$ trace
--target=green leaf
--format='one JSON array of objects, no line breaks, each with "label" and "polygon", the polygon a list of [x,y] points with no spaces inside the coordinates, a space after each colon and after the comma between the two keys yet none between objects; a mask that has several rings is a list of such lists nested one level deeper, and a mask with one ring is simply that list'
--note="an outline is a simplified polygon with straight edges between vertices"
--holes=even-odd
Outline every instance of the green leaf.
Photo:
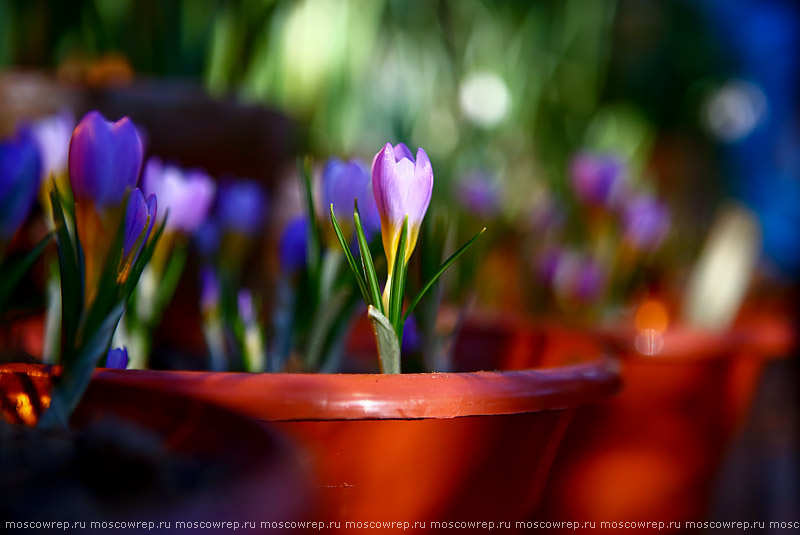
[{"label": "green leaf", "polygon": [[370,294],[368,293],[366,283],[363,274],[359,269],[357,264],[351,253],[334,213],[333,204],[331,204],[330,209],[331,220],[337,237],[341,247],[347,259],[351,269],[356,279],[364,300],[366,304],[371,304]]},{"label": "green leaf", "polygon": [[388,319],[375,307],[370,305],[368,308],[368,316],[371,321],[376,341],[379,357],[379,361],[381,373],[395,374],[400,373],[400,344],[394,328]]},{"label": "green leaf", "polygon": [[124,310],[125,304],[123,300],[117,304],[89,340],[76,352],[76,356],[64,368],[53,389],[50,406],[39,421],[39,425],[43,427],[52,427],[58,425],[67,426],[70,417],[83,395],[90,381],[94,369],[101,358],[107,355],[112,339],[115,330]]},{"label": "green leaf", "polygon": [[158,323],[164,311],[170,302],[178,285],[186,263],[188,252],[188,248],[185,244],[181,244],[174,248],[169,261],[159,284],[152,313],[149,322],[154,325]]},{"label": "green leaf", "polygon": [[367,240],[361,222],[357,199],[354,202],[354,219],[359,249],[362,262],[362,266],[372,298],[371,304],[377,308],[382,313],[384,313],[379,283]]},{"label": "green leaf", "polygon": [[83,308],[84,282],[83,272],[79,259],[79,244],[73,242],[66,225],[63,208],[62,199],[56,187],[50,193],[57,242],[61,282],[62,304],[62,315],[65,351],[63,356],[67,358],[70,354],[77,337],[77,333]]},{"label": "green leaf", "polygon": [[444,262],[434,276],[430,279],[416,296],[403,315],[403,322],[408,317],[425,294],[436,282],[441,275],[472,245],[474,241],[486,231],[486,228],[484,228],[474,236],[457,251]]},{"label": "green leaf", "polygon": [[320,267],[321,259],[321,232],[315,216],[316,212],[314,203],[312,179],[312,162],[310,157],[307,157],[297,164],[300,166],[299,172],[302,182],[307,215],[308,232],[307,249],[307,263],[309,272],[311,275],[312,283],[316,284]]},{"label": "green leaf", "polygon": [[320,365],[325,349],[325,343],[330,337],[331,330],[341,316],[352,292],[351,288],[346,287],[342,287],[323,303],[318,308],[314,316],[308,338],[305,354],[305,361],[307,369],[312,370],[316,370]]},{"label": "green leaf", "polygon": [[9,263],[0,274],[0,313],[4,310],[7,300],[22,278],[30,269],[42,253],[52,237],[52,233],[48,233],[32,250],[21,259]]},{"label": "green leaf", "polygon": [[401,319],[403,299],[403,291],[405,286],[406,270],[406,265],[405,258],[407,249],[408,233],[408,216],[406,216],[403,223],[392,273],[392,277],[390,293],[389,314],[389,319],[394,327],[396,333],[399,333]]}]

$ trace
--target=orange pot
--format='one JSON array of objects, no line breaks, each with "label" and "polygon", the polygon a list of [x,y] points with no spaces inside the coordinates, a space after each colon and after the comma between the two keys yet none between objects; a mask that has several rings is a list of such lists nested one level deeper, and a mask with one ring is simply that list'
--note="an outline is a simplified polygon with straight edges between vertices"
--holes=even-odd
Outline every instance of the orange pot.
[{"label": "orange pot", "polygon": [[[28,503],[36,518],[27,518],[25,511],[19,511],[20,517],[5,520],[33,520],[112,521],[137,519],[156,522],[155,529],[145,528],[140,532],[171,532],[167,529],[158,529],[158,522],[171,522],[170,528],[177,527],[175,522],[238,521],[243,527],[246,520],[260,527],[260,521],[288,521],[300,519],[310,511],[309,503],[312,495],[307,473],[286,437],[235,413],[167,391],[149,388],[142,382],[117,383],[100,379],[92,382],[72,418],[72,425],[78,427],[110,417],[123,419],[146,436],[157,436],[167,451],[180,453],[182,459],[195,459],[214,467],[213,485],[197,485],[192,492],[181,496],[168,505],[154,502],[146,496],[131,497],[126,494],[117,502],[102,499],[91,501],[70,498],[69,503],[77,506],[59,504],[57,512]],[[10,364],[0,367],[0,414],[11,423],[32,425],[49,401],[51,368],[38,365]],[[127,480],[122,479],[114,485],[115,492],[126,488]],[[228,529],[208,529],[210,533],[228,533]],[[59,488],[59,481],[52,480],[53,488]]]},{"label": "orange pot", "polygon": [[596,533],[602,522],[645,521],[704,521],[715,475],[725,450],[747,413],[766,359],[787,354],[793,343],[793,330],[787,316],[779,314],[747,313],[729,332],[711,333],[676,327],[664,333],[662,349],[654,356],[641,355],[635,348],[635,333],[623,330],[604,334],[604,338],[621,351],[625,388],[621,394],[605,404],[579,409],[562,446],[552,472],[546,497],[538,515],[545,520],[571,520],[596,523],[577,532]]},{"label": "orange pot", "polygon": [[[97,370],[92,384],[111,392],[118,388],[137,385],[160,391],[167,390],[230,409],[253,419],[280,428],[295,439],[315,474],[320,503],[318,518],[343,522],[397,521],[418,522],[457,520],[513,521],[527,519],[538,504],[550,465],[575,408],[605,398],[619,387],[619,377],[615,362],[592,358],[587,362],[563,367],[504,372],[452,373],[392,375],[353,374],[349,375],[274,374]],[[509,345],[536,351],[525,337],[515,342],[513,336],[505,338]]]}]

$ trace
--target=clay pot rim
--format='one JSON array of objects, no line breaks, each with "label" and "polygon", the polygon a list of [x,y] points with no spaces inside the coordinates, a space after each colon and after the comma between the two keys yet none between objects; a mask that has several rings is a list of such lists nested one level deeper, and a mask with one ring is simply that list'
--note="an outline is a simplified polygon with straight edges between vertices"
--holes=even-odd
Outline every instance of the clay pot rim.
[{"label": "clay pot rim", "polygon": [[[446,419],[460,417],[517,414],[570,408],[599,401],[615,393],[621,385],[619,364],[613,359],[605,358],[575,365],[514,371],[498,371],[385,375],[377,374],[288,374],[97,369],[92,381],[112,385],[140,385],[190,396],[195,399],[213,403],[263,421],[301,421],[415,419]],[[11,364],[0,367],[0,372],[19,372],[47,374],[57,370],[41,365]]]}]

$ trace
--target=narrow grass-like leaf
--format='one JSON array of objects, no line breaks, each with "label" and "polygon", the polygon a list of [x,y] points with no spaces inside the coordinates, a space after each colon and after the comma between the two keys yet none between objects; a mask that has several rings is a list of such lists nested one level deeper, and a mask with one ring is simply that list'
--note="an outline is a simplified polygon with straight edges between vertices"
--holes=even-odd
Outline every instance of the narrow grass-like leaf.
[{"label": "narrow grass-like leaf", "polygon": [[188,253],[188,248],[185,244],[181,244],[174,248],[158,287],[154,305],[150,320],[150,324],[157,324],[167,306],[171,301],[185,267]]},{"label": "narrow grass-like leaf", "polygon": [[65,220],[61,196],[58,192],[57,188],[53,188],[50,193],[57,242],[61,283],[63,332],[65,348],[64,356],[68,357],[76,339],[83,306],[84,282],[77,255],[78,251],[70,236]]},{"label": "narrow grass-like leaf", "polygon": [[395,374],[400,373],[400,344],[393,326],[389,320],[384,315],[380,313],[376,307],[370,305],[368,308],[368,316],[371,321],[376,340],[379,357],[380,373]]},{"label": "narrow grass-like leaf", "polygon": [[405,321],[425,294],[436,282],[441,275],[473,244],[473,242],[485,232],[487,228],[484,228],[474,236],[444,262],[436,273],[425,285],[420,291],[408,307],[403,316],[403,320]]},{"label": "narrow grass-like leaf", "polygon": [[78,351],[75,357],[70,363],[69,367],[65,367],[53,390],[50,407],[40,419],[39,425],[43,427],[50,427],[58,425],[67,426],[70,416],[79,402],[91,379],[93,371],[100,359],[107,354],[111,343],[113,334],[122,315],[125,305],[124,301],[116,304],[100,326],[89,339]]},{"label": "narrow grass-like leaf", "polygon": [[370,295],[367,289],[366,282],[363,275],[350,251],[349,247],[344,237],[335,215],[333,207],[331,203],[330,210],[330,214],[335,233],[342,249],[346,257],[356,279],[364,300],[366,304],[371,304],[371,300]]},{"label": "narrow grass-like leaf", "polygon": [[312,162],[310,158],[306,156],[302,161],[298,161],[299,173],[302,183],[307,216],[308,231],[307,250],[307,266],[313,282],[317,281],[321,260],[321,233],[317,221],[313,195],[312,174]]},{"label": "narrow grass-like leaf", "polygon": [[398,247],[395,258],[391,284],[388,317],[396,332],[398,331],[401,319],[403,299],[402,290],[403,292],[406,273],[406,265],[405,258],[407,249],[408,233],[408,215],[404,220],[399,240]]},{"label": "narrow grass-like leaf", "polygon": [[336,320],[342,316],[345,306],[352,292],[352,288],[346,287],[340,288],[318,307],[313,319],[311,329],[308,336],[308,341],[305,352],[305,363],[308,370],[316,370],[320,366],[325,350],[326,342],[330,337],[332,328],[336,324]]},{"label": "narrow grass-like leaf", "polygon": [[372,298],[372,304],[383,314],[384,312],[382,303],[380,287],[370,250],[361,222],[357,199],[354,202],[354,219],[359,249],[363,268],[366,279]]},{"label": "narrow grass-like leaf", "polygon": [[0,274],[0,312],[4,311],[5,305],[7,300],[22,278],[30,269],[42,253],[52,237],[52,233],[48,233],[43,239],[38,242],[36,246],[21,259],[8,264]]}]

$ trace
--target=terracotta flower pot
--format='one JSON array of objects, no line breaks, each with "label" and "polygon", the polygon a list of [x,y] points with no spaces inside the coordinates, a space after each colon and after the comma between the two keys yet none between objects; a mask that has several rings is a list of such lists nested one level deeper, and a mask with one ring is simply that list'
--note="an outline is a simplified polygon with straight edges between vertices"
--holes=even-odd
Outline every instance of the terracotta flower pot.
[{"label": "terracotta flower pot", "polygon": [[[122,387],[144,386],[155,391],[169,391],[226,408],[286,431],[300,446],[315,474],[320,501],[317,518],[343,522],[387,521],[418,522],[457,520],[526,520],[538,504],[551,462],[575,408],[605,398],[619,387],[619,376],[614,361],[594,358],[597,353],[583,354],[583,362],[569,366],[501,372],[371,375],[261,374],[98,370],[92,383],[110,393]],[[512,346],[528,343],[526,337],[515,341],[514,330],[507,330],[503,343]]]},{"label": "terracotta flower pot", "polygon": [[[302,519],[309,512],[312,493],[307,474],[288,440],[279,433],[224,409],[167,391],[149,388],[142,382],[119,383],[100,379],[92,382],[72,419],[78,453],[70,461],[85,459],[88,454],[82,450],[95,439],[79,431],[98,426],[101,451],[110,434],[126,433],[124,439],[113,438],[111,449],[122,448],[124,463],[102,456],[79,469],[67,464],[60,472],[48,454],[29,462],[34,472],[41,464],[55,465],[54,472],[70,475],[63,479],[49,472],[44,483],[47,492],[33,500],[25,493],[4,496],[1,508],[15,516],[3,520],[59,520],[82,521],[112,521],[136,519],[155,522],[155,527],[128,530],[135,532],[170,532],[159,528],[159,522],[171,522],[170,528],[175,529],[179,521],[204,522],[237,521],[244,527],[244,522],[287,521]],[[0,366],[0,410],[5,421],[32,424],[49,402],[50,368],[38,365],[12,364]],[[151,474],[152,467],[164,468],[166,462],[188,481],[187,485],[167,492],[159,487],[156,499],[143,481],[164,480],[173,476],[170,469]],[[54,437],[56,454],[72,443],[70,432],[36,434],[36,449],[47,449]],[[8,474],[0,474],[0,490],[10,491]],[[38,482],[25,481],[25,489],[37,488]],[[9,455],[7,442],[1,444],[0,453]],[[148,440],[157,446],[155,454],[150,450]],[[212,526],[211,533],[228,532]],[[99,446],[90,444],[89,452],[96,452]],[[144,435],[145,448],[138,444]]]},{"label": "terracotta flower pot", "polygon": [[604,333],[603,337],[621,351],[625,387],[621,394],[604,404],[583,408],[577,412],[554,465],[545,499],[538,515],[543,519],[588,521],[596,523],[596,529],[578,530],[595,533],[604,521],[696,521],[704,519],[716,473],[725,450],[747,413],[764,365],[768,358],[786,355],[793,344],[793,329],[786,315],[757,311],[747,314],[728,332],[712,333],[677,327],[664,332],[662,349],[654,356],[641,355],[635,348],[636,333],[626,329]]}]

